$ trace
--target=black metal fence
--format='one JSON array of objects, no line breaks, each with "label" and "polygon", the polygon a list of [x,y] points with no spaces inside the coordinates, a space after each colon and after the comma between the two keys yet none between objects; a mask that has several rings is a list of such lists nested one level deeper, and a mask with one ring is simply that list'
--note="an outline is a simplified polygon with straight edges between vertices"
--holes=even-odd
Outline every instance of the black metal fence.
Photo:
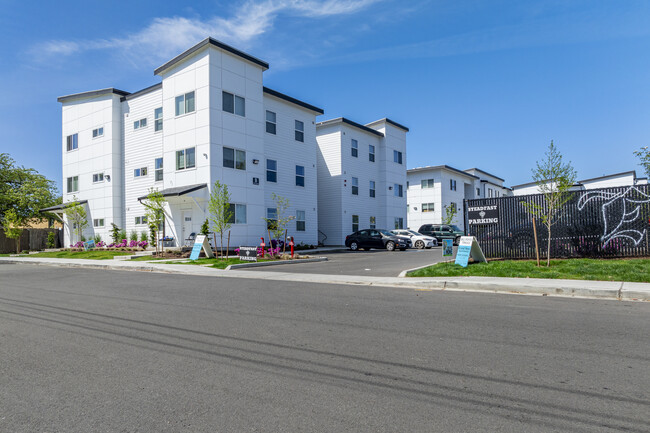
[{"label": "black metal fence", "polygon": [[[649,240],[650,222],[650,184],[568,192],[570,199],[559,211],[554,224],[551,228],[551,257],[593,257],[597,258],[650,256]],[[465,233],[476,237],[486,257],[535,259],[535,242],[532,217],[523,203],[545,204],[543,194],[464,200]],[[537,238],[541,258],[547,257],[548,232],[540,220],[536,220]]]}]

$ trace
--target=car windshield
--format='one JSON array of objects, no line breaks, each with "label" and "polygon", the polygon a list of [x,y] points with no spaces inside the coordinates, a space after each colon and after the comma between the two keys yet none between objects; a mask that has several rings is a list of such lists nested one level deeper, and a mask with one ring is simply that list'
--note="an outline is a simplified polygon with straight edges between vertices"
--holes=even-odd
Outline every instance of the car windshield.
[{"label": "car windshield", "polygon": [[450,226],[453,231],[463,231],[463,230],[459,228],[459,227],[455,225],[452,225]]},{"label": "car windshield", "polygon": [[379,230],[379,232],[386,236],[394,236],[396,235],[386,230]]},{"label": "car windshield", "polygon": [[407,230],[407,234],[408,233],[413,236],[421,236],[420,233],[418,233],[413,230]]}]

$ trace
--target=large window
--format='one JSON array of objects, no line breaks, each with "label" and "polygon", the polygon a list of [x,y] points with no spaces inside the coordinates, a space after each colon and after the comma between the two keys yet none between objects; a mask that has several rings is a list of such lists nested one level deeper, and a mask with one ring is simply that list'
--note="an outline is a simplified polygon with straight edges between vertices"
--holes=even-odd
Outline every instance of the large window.
[{"label": "large window", "polygon": [[162,107],[161,107],[154,109],[154,130],[157,131],[161,131],[163,128],[163,114]]},{"label": "large window", "polygon": [[434,203],[422,203],[421,208],[422,208],[421,211],[424,212],[433,212],[434,210]]},{"label": "large window", "polygon": [[351,156],[354,157],[358,157],[358,141],[355,139],[351,139]]},{"label": "large window", "polygon": [[246,155],[245,151],[224,147],[223,150],[223,166],[227,168],[233,168],[241,170],[246,170]]},{"label": "large window", "polygon": [[277,182],[277,161],[268,159],[266,161],[266,174],[267,182]]},{"label": "large window", "polygon": [[456,180],[450,179],[450,190],[456,191],[457,189],[457,187]]},{"label": "large window", "polygon": [[304,123],[301,121],[295,120],[295,140],[300,142],[304,142]]},{"label": "large window", "polygon": [[272,134],[276,135],[276,113],[271,111],[266,110],[266,132]]},{"label": "large window", "polygon": [[304,166],[296,165],[296,173],[295,180],[296,186],[299,186],[304,187],[305,185],[305,170]]},{"label": "large window", "polygon": [[374,198],[375,196],[375,181],[372,181],[372,179],[369,183],[369,197]]},{"label": "large window", "polygon": [[400,184],[394,184],[394,196],[399,197],[403,197],[403,186]]},{"label": "large window", "polygon": [[72,177],[68,177],[67,180],[67,193],[69,193],[78,192],[79,188],[78,187],[78,176],[74,176]]},{"label": "large window", "polygon": [[141,119],[134,122],[134,130],[146,127],[147,125],[147,119],[145,118]]},{"label": "large window", "polygon": [[352,232],[357,232],[359,229],[359,216],[357,215],[352,215]]},{"label": "large window", "polygon": [[155,181],[163,181],[163,158],[156,158],[155,161]]},{"label": "large window", "polygon": [[195,166],[195,148],[193,147],[185,149],[176,151],[176,170],[182,170],[196,167]]},{"label": "large window", "polygon": [[178,116],[185,114],[190,113],[195,111],[195,93],[196,92],[192,91],[176,97],[175,100],[175,115]]},{"label": "large window", "polygon": [[351,186],[352,184],[352,195],[358,195],[358,178],[354,177],[352,177]]},{"label": "large window", "polygon": [[421,188],[424,189],[433,188],[434,186],[434,179],[422,179],[421,182]]},{"label": "large window", "polygon": [[229,206],[230,217],[228,221],[231,224],[247,224],[247,218],[246,214],[247,208],[245,204],[238,204],[230,203]]},{"label": "large window", "polygon": [[241,116],[245,116],[245,98],[228,92],[222,91],[222,107],[223,111],[227,112]]},{"label": "large window", "polygon": [[148,167],[141,167],[143,168],[138,168],[134,169],[134,177],[142,177],[147,176],[148,169],[146,168]]},{"label": "large window", "polygon": [[92,133],[92,137],[95,138],[103,136],[104,132],[104,131],[103,127],[98,127],[100,128],[93,129]]},{"label": "large window", "polygon": [[66,140],[67,142],[67,151],[77,150],[78,146],[78,135],[76,132],[75,134],[69,135]]},{"label": "large window", "polygon": [[296,231],[305,231],[306,229],[306,214],[304,210],[297,210],[296,213]]},{"label": "large window", "polygon": [[375,146],[373,145],[369,145],[369,161],[371,162],[375,162]]},{"label": "large window", "polygon": [[404,163],[403,162],[402,156],[402,152],[401,152],[394,150],[393,155],[394,153],[394,162],[400,164]]},{"label": "large window", "polygon": [[376,229],[376,217],[374,216],[370,216],[369,221],[369,228],[372,229]]},{"label": "large window", "polygon": [[267,208],[267,229],[272,230],[276,228],[277,224],[277,208]]}]

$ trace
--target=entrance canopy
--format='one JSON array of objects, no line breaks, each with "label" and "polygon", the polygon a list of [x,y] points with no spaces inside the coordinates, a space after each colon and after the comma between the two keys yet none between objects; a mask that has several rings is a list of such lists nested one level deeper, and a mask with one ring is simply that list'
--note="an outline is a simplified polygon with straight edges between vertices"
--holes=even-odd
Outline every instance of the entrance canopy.
[{"label": "entrance canopy", "polygon": [[[65,203],[46,208],[40,209],[40,212],[47,212],[51,213],[60,214],[64,213],[65,208],[71,204],[75,202],[67,202],[69,203]],[[77,204],[82,205],[86,204],[89,202],[86,200],[78,200],[80,201],[76,201]]]},{"label": "entrance canopy", "polygon": [[[165,197],[177,197],[189,194],[193,192],[201,190],[207,187],[207,183],[202,184],[186,185],[184,186],[174,187],[161,190],[160,193]],[[141,197],[139,197],[137,201],[141,201],[147,199],[147,195]]]}]

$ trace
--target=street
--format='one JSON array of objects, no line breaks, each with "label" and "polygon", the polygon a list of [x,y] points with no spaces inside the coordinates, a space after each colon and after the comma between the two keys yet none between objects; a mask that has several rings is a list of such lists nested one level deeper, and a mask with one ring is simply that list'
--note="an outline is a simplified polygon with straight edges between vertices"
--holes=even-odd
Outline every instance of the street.
[{"label": "street", "polygon": [[0,431],[5,432],[332,432],[355,431],[378,432],[412,431],[423,432],[601,432],[614,431],[645,432],[650,431],[650,307],[649,303],[415,290],[399,288],[292,283],[269,280],[206,277],[0,264]]}]

